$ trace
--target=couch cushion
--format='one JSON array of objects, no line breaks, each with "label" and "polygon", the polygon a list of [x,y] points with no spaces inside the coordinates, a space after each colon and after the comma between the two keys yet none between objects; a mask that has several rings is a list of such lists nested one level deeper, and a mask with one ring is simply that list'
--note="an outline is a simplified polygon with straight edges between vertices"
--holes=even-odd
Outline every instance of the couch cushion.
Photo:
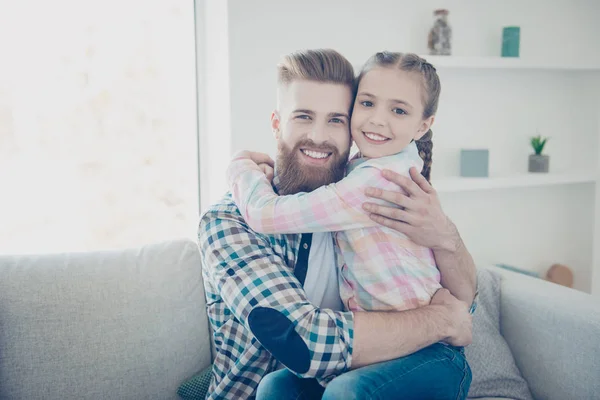
[{"label": "couch cushion", "polygon": [[509,347],[500,333],[500,296],[501,276],[487,269],[478,269],[478,281],[479,297],[477,309],[473,317],[473,343],[464,350],[471,368],[473,376],[468,398],[502,397],[511,399],[526,400],[532,399],[528,386],[517,367]]},{"label": "couch cushion", "polygon": [[181,240],[122,251],[38,256],[0,257],[0,399],[176,399],[177,385],[210,364],[210,338],[208,332],[199,252],[194,242]]},{"label": "couch cushion", "polygon": [[589,294],[540,279],[536,279],[507,271],[499,270],[502,276],[501,317],[501,332],[513,352],[515,359],[535,398],[549,400],[580,399],[600,399],[600,300]]}]

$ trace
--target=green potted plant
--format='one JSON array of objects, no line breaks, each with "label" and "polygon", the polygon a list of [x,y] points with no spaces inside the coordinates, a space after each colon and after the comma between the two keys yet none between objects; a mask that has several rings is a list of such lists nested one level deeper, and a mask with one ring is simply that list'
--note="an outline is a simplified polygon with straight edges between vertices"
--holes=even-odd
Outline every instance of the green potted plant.
[{"label": "green potted plant", "polygon": [[531,138],[530,141],[532,147],[535,153],[529,156],[529,172],[540,173],[547,173],[549,170],[549,156],[542,154],[542,152],[549,138],[544,138],[540,135]]}]

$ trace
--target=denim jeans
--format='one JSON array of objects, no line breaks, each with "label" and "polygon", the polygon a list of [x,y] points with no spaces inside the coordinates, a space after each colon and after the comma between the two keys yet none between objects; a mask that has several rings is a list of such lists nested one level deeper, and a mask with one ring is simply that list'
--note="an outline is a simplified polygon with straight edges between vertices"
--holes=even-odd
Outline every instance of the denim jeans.
[{"label": "denim jeans", "polygon": [[464,349],[437,343],[408,356],[385,362],[374,364],[347,372],[333,379],[325,388],[321,387],[315,379],[302,379],[285,369],[268,374],[260,383],[257,392],[256,400],[301,400],[310,400],[314,399],[331,400],[335,399],[344,400],[358,399],[449,400],[466,399],[471,382],[471,370],[465,358]]}]

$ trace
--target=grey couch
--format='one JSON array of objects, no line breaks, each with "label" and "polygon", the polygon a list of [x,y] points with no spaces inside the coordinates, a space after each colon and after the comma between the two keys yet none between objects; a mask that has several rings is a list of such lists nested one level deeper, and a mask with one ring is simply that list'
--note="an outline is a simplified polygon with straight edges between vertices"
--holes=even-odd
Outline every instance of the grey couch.
[{"label": "grey couch", "polygon": [[[146,246],[142,248],[108,252],[25,256],[0,256],[0,399],[62,399],[177,399],[176,390],[181,383],[211,363],[211,349],[198,250],[194,242],[184,240]],[[510,272],[502,272],[501,330],[513,353],[517,364],[537,399],[591,399],[600,394],[600,306],[588,295]]]}]

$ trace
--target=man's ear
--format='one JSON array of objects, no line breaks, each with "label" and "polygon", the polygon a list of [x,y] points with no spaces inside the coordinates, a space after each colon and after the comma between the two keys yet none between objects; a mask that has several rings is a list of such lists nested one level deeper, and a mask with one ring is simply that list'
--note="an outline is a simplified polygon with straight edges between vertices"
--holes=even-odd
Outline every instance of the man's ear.
[{"label": "man's ear", "polygon": [[429,130],[433,124],[435,120],[435,116],[430,116],[430,117],[422,121],[421,125],[420,125],[419,129],[414,137],[414,140],[418,140],[422,138]]},{"label": "man's ear", "polygon": [[275,139],[279,140],[281,136],[280,127],[280,125],[281,121],[279,112],[276,110],[274,110],[271,115],[271,125],[272,129]]}]

